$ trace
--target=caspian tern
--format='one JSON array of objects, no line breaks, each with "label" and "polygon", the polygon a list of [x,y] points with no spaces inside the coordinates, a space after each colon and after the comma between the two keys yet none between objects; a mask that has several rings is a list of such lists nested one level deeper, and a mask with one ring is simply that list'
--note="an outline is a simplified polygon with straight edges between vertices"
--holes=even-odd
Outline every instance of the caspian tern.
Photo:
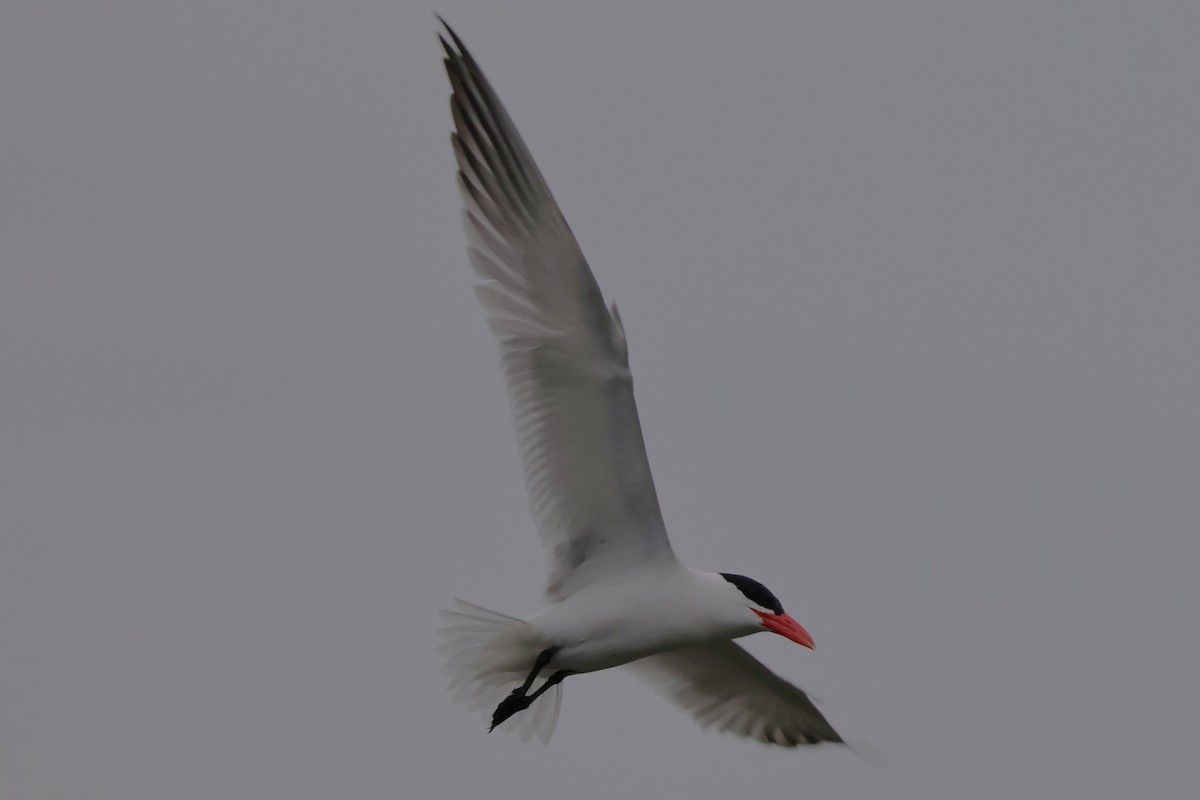
[{"label": "caspian tern", "polygon": [[669,543],[651,475],[635,405],[624,330],[615,305],[607,309],[592,272],[530,154],[492,87],[458,36],[446,25],[452,45],[440,36],[452,92],[453,142],[470,262],[479,280],[474,286],[499,345],[531,510],[549,558],[546,609],[522,621],[458,600],[456,610],[443,611],[442,652],[455,696],[475,707],[492,708],[491,728],[518,729],[526,741],[536,735],[546,743],[556,725],[564,677],[624,665],[692,714],[701,725],[782,746],[844,741],[801,690],[776,675],[731,640],[765,630],[812,649],[812,639],[762,584],[741,575],[694,571],[677,560]]}]

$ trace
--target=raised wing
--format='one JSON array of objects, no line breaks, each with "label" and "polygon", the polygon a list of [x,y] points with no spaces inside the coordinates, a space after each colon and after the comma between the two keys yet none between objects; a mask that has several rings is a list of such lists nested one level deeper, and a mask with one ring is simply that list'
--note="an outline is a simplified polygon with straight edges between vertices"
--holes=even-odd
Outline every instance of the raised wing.
[{"label": "raised wing", "polygon": [[451,136],[457,163],[469,257],[479,280],[475,287],[499,344],[531,509],[549,557],[548,596],[561,598],[617,569],[654,559],[673,559],[651,476],[635,405],[624,333],[615,305],[610,312],[576,241],[519,134],[484,75],[459,38],[446,26],[455,47],[443,40],[455,131]]},{"label": "raised wing", "polygon": [[803,691],[779,677],[731,640],[665,652],[630,663],[626,666],[652,687],[660,691],[690,713],[700,725],[767,743],[790,747],[807,744],[843,741]]}]

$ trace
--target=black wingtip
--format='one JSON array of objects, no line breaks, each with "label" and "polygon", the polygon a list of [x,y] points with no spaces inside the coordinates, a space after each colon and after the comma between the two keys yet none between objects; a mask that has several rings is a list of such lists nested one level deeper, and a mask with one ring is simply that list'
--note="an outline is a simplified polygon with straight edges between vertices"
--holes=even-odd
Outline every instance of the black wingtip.
[{"label": "black wingtip", "polygon": [[[443,48],[449,57],[457,59],[458,55],[452,48],[442,32],[438,32],[437,36]],[[452,29],[443,17],[435,11],[434,15],[438,22],[443,26],[445,30],[451,37],[456,38]]]},{"label": "black wingtip", "polygon": [[457,52],[453,52],[443,37],[439,33],[439,39],[441,39],[444,47],[455,57],[468,58],[469,54],[464,44],[453,28],[449,25],[443,17],[435,12],[434,15],[442,25],[457,49]]},{"label": "black wingtip", "polygon": [[438,33],[438,38],[446,54],[446,58],[445,60],[447,63],[458,58],[458,54],[454,51],[450,45],[442,35]]}]

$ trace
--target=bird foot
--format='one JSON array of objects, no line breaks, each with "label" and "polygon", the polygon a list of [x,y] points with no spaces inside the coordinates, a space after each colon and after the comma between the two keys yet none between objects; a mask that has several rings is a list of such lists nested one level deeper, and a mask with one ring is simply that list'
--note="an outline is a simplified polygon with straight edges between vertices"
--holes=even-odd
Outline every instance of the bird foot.
[{"label": "bird foot", "polygon": [[526,696],[519,687],[499,704],[493,714],[489,732],[515,714],[529,707],[533,703],[533,698]]}]

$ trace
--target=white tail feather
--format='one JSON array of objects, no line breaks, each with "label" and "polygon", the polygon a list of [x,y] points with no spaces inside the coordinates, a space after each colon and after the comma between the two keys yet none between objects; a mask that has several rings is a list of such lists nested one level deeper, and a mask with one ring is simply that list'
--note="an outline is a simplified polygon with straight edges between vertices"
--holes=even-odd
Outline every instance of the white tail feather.
[{"label": "white tail feather", "polygon": [[[448,625],[436,631],[443,641],[437,650],[445,659],[442,672],[450,677],[449,689],[454,699],[472,709],[482,711],[486,720],[490,722],[492,710],[514,689],[522,684],[542,647],[527,631],[523,620],[505,615],[456,599],[454,609],[439,612]],[[536,735],[544,744],[548,742],[556,725],[561,705],[561,685],[554,685],[528,707],[496,727],[502,731],[518,730],[523,741],[528,741]],[[545,679],[541,677],[529,690],[536,691]]]}]

